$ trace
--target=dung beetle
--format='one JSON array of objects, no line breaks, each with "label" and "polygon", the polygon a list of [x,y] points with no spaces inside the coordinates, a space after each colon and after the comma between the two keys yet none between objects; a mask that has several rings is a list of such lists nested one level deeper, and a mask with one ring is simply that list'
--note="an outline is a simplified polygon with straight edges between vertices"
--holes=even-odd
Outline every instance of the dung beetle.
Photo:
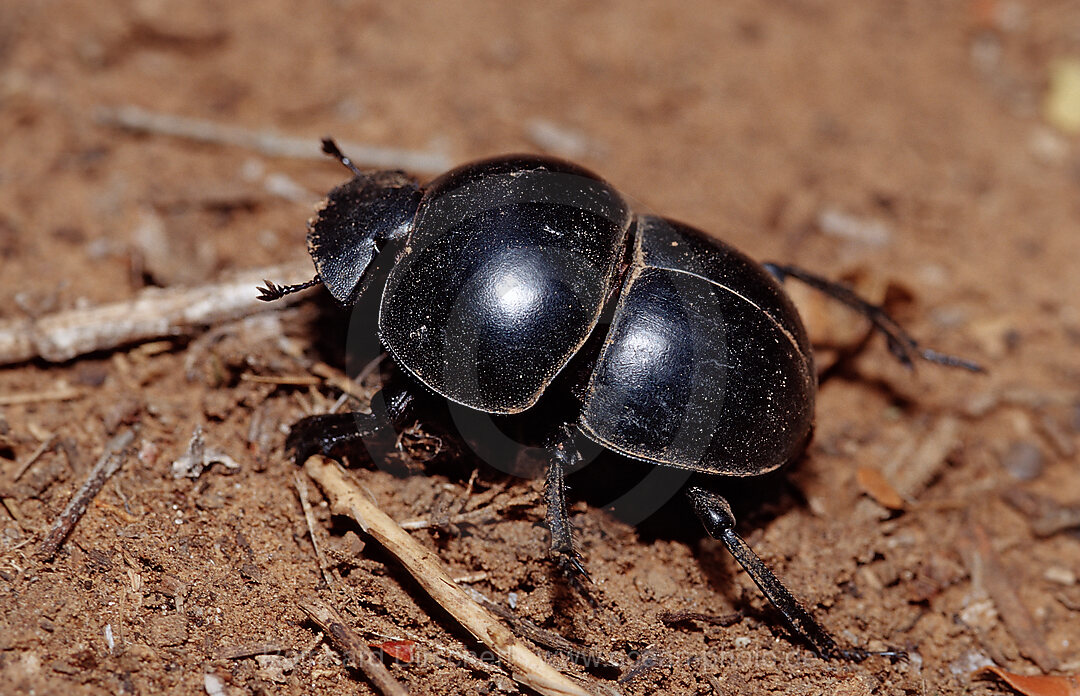
[{"label": "dung beetle", "polygon": [[[624,457],[711,477],[762,475],[798,457],[811,437],[817,381],[810,344],[798,312],[781,286],[786,277],[796,278],[863,314],[886,337],[891,353],[908,366],[916,359],[978,371],[974,363],[923,348],[882,310],[843,287],[794,266],[756,262],[736,249],[689,226],[664,218],[634,213],[616,189],[583,167],[547,156],[513,155],[473,162],[447,172],[423,187],[400,171],[361,172],[329,139],[322,148],[352,171],[352,179],[332,190],[309,225],[308,246],[317,274],[307,283],[283,287],[267,281],[259,298],[269,301],[321,283],[340,304],[353,307],[371,283],[381,284],[377,337],[405,379],[382,385],[386,414],[342,413],[310,416],[294,424],[286,443],[300,462],[316,452],[330,456],[342,447],[414,417],[418,401],[435,398],[530,427],[549,451],[545,493],[552,554],[570,580],[587,579],[567,515],[564,477],[580,460],[582,437]],[[730,504],[708,482],[686,486],[685,495],[709,534],[723,543],[790,625],[821,657],[859,660],[872,653],[840,647],[736,532]],[[377,258],[389,261],[388,274],[372,273]]]}]

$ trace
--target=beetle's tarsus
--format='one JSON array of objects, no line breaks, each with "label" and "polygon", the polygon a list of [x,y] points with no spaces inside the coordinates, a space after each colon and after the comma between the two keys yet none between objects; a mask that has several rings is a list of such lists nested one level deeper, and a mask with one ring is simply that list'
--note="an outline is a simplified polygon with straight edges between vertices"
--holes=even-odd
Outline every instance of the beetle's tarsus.
[{"label": "beetle's tarsus", "polygon": [[868,302],[845,285],[831,281],[796,266],[769,263],[761,264],[781,283],[789,277],[793,277],[854,310],[869,320],[877,331],[885,335],[890,352],[907,368],[914,369],[915,361],[919,359],[949,367],[959,368],[975,372],[985,372],[983,368],[976,362],[942,353],[923,347],[893,318],[880,306]]},{"label": "beetle's tarsus", "polygon": [[310,280],[298,284],[281,286],[269,280],[264,279],[264,286],[260,286],[256,288],[259,292],[257,299],[268,302],[277,300],[289,295],[309,288],[321,283],[321,277],[317,274]]},{"label": "beetle's tarsus", "polygon": [[970,360],[938,352],[931,349],[920,349],[920,357],[927,361],[950,367],[955,367],[978,373],[982,373],[987,371],[979,364]]},{"label": "beetle's tarsus", "polygon": [[575,441],[575,429],[563,424],[549,443],[550,459],[545,485],[545,497],[547,504],[546,520],[551,536],[551,552],[561,570],[568,580],[593,603],[585,588],[585,584],[592,581],[574,544],[572,526],[567,512],[565,475],[566,469],[574,467],[582,460]]}]

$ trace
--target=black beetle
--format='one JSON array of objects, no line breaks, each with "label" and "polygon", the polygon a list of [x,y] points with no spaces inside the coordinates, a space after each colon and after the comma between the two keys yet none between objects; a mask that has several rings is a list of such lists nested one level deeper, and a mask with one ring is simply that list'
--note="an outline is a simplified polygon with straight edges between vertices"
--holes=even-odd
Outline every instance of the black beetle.
[{"label": "black beetle", "polygon": [[[369,270],[380,253],[393,260],[381,291],[378,338],[407,377],[403,384],[384,384],[386,418],[360,413],[316,415],[297,422],[287,442],[300,461],[315,453],[330,454],[388,424],[400,424],[413,414],[415,402],[426,392],[484,413],[530,419],[550,451],[545,493],[552,551],[571,580],[587,576],[574,546],[566,509],[564,476],[578,461],[581,436],[626,457],[706,475],[756,476],[773,470],[799,456],[811,436],[817,383],[811,348],[799,315],[780,284],[790,275],[863,313],[886,338],[891,351],[908,366],[915,358],[978,371],[973,363],[922,348],[881,309],[842,287],[793,266],[756,263],[741,252],[688,226],[664,218],[633,214],[621,194],[588,170],[558,159],[527,155],[501,157],[467,164],[444,174],[423,188],[402,172],[362,172],[328,139],[323,148],[351,170],[355,177],[333,190],[309,225],[308,246],[318,274],[308,283],[282,287],[268,281],[259,298],[269,301],[320,283],[343,305],[353,306],[375,275]],[[863,659],[868,651],[841,648],[737,534],[729,503],[706,485],[690,485],[685,494],[710,535],[723,542],[789,624],[824,658]],[[558,391],[561,411],[537,406]]]}]

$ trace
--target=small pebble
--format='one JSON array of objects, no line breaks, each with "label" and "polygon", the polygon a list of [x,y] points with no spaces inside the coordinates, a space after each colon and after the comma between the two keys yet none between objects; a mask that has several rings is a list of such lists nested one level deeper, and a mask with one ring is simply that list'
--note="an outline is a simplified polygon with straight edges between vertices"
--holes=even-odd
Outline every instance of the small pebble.
[{"label": "small pebble", "polygon": [[226,692],[224,682],[217,675],[210,673],[206,673],[204,676],[204,688],[208,696],[226,696]]},{"label": "small pebble", "polygon": [[884,222],[875,219],[858,217],[833,208],[825,208],[818,216],[817,223],[819,228],[825,235],[865,244],[874,247],[881,247],[889,244],[892,236],[891,230]]},{"label": "small pebble", "polygon": [[569,159],[578,159],[587,155],[592,148],[590,140],[583,132],[542,119],[531,119],[527,125],[527,135],[532,142],[545,151]]},{"label": "small pebble", "polygon": [[1031,443],[1021,441],[1012,443],[1002,459],[1002,466],[1016,479],[1022,481],[1030,481],[1035,479],[1042,473],[1044,466],[1044,458],[1040,449]]},{"label": "small pebble", "polygon": [[1077,580],[1076,574],[1068,568],[1060,566],[1049,566],[1044,572],[1043,577],[1048,581],[1065,586],[1072,586],[1076,584]]}]

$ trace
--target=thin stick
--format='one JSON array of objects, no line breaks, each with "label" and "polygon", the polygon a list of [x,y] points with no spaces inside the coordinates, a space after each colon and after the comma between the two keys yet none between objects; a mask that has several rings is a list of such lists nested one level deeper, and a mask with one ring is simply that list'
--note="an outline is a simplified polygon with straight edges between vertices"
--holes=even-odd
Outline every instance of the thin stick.
[{"label": "thin stick", "polygon": [[31,454],[26,461],[22,463],[12,477],[12,482],[17,482],[34,463],[48,450],[53,447],[56,440],[56,436],[54,433],[41,443]]},{"label": "thin stick", "polygon": [[[320,140],[291,137],[269,130],[256,130],[194,118],[145,110],[135,106],[121,106],[116,108],[101,107],[95,115],[99,123],[138,132],[178,137],[205,143],[240,147],[253,150],[266,156],[302,159],[325,159]],[[418,172],[443,172],[452,165],[447,156],[440,153],[342,142],[341,146],[352,161],[361,166],[382,169],[399,169]]]},{"label": "thin stick", "polygon": [[1014,640],[1020,653],[1034,661],[1045,673],[1058,668],[1059,660],[1046,646],[1041,629],[1019,597],[1014,575],[1004,568],[992,546],[984,528],[978,524],[970,524],[967,538],[962,542],[967,546],[969,563],[979,565],[971,568],[973,577],[979,574],[983,587],[996,608],[1005,628]]},{"label": "thin stick", "polygon": [[[400,627],[399,630],[404,637],[443,655],[458,661],[459,665],[465,665],[476,671],[491,675],[495,674],[507,676],[505,671],[499,665],[493,661],[486,662],[476,657],[471,653],[456,650],[423,637]],[[390,635],[385,637],[392,638]]]},{"label": "thin stick", "polygon": [[544,647],[567,656],[574,662],[591,667],[618,671],[618,665],[574,643],[559,635],[541,627],[528,619],[516,615],[510,610],[488,598],[477,590],[469,588],[468,593],[483,606],[510,623],[514,632],[518,635]]},{"label": "thin stick", "polygon": [[[79,390],[67,386],[57,389],[0,395],[0,406],[6,406],[17,405],[47,401],[65,401],[81,397],[84,393]],[[4,328],[0,323],[0,364],[5,364],[2,353],[5,341]]]},{"label": "thin stick", "polygon": [[454,582],[448,571],[435,554],[422,546],[381,510],[346,476],[343,470],[332,461],[317,455],[307,459],[304,469],[322,488],[329,499],[334,513],[351,516],[362,529],[394,555],[432,598],[437,602],[478,640],[486,645],[509,667],[513,678],[520,683],[545,696],[587,696],[588,692],[545,662]]},{"label": "thin stick", "polygon": [[85,512],[89,504],[111,476],[120,469],[129,451],[129,447],[134,439],[134,430],[125,429],[106,444],[104,451],[85,482],[72,498],[40,545],[37,553],[44,560],[51,560],[60,546]]},{"label": "thin stick", "polygon": [[[0,322],[0,365],[15,363],[37,358],[52,362],[62,362],[90,352],[114,349],[123,345],[191,333],[200,327],[237,319],[272,308],[257,299],[256,286],[269,276],[289,283],[311,275],[309,263],[241,271],[227,281],[188,288],[148,288],[137,294],[133,299],[95,307],[58,312],[36,320]],[[73,391],[52,395],[51,398],[73,398],[80,393]],[[10,404],[20,394],[0,398]],[[295,301],[292,296],[281,302]]]},{"label": "thin stick", "polygon": [[230,660],[241,659],[258,655],[271,654],[284,654],[287,649],[276,643],[262,642],[238,645],[219,649],[215,656],[218,659],[226,659]]},{"label": "thin stick", "polygon": [[308,375],[260,375],[248,373],[241,373],[240,380],[254,383],[293,386],[317,386],[323,383],[324,380],[314,376]]},{"label": "thin stick", "polygon": [[367,401],[367,395],[358,386],[362,379],[362,374],[357,376],[355,380],[351,379],[345,374],[322,362],[313,362],[309,368],[310,372],[320,378],[323,382],[356,399],[363,401]]},{"label": "thin stick", "polygon": [[345,654],[351,664],[362,671],[375,687],[379,691],[386,696],[407,696],[408,692],[391,674],[360,637],[346,625],[343,618],[332,608],[314,604],[300,603],[300,608],[329,636],[336,647]]},{"label": "thin stick", "polygon": [[333,587],[333,580],[329,571],[329,566],[316,538],[314,517],[308,496],[307,485],[299,474],[294,472],[293,479],[304,514],[312,544],[324,579],[328,587]]},{"label": "thin stick", "polygon": [[536,495],[518,496],[502,505],[492,505],[450,516],[444,520],[435,520],[427,518],[420,518],[404,521],[398,524],[402,529],[413,531],[441,526],[445,524],[459,524],[465,522],[477,523],[487,518],[495,519],[499,512],[517,506],[535,504]]}]

